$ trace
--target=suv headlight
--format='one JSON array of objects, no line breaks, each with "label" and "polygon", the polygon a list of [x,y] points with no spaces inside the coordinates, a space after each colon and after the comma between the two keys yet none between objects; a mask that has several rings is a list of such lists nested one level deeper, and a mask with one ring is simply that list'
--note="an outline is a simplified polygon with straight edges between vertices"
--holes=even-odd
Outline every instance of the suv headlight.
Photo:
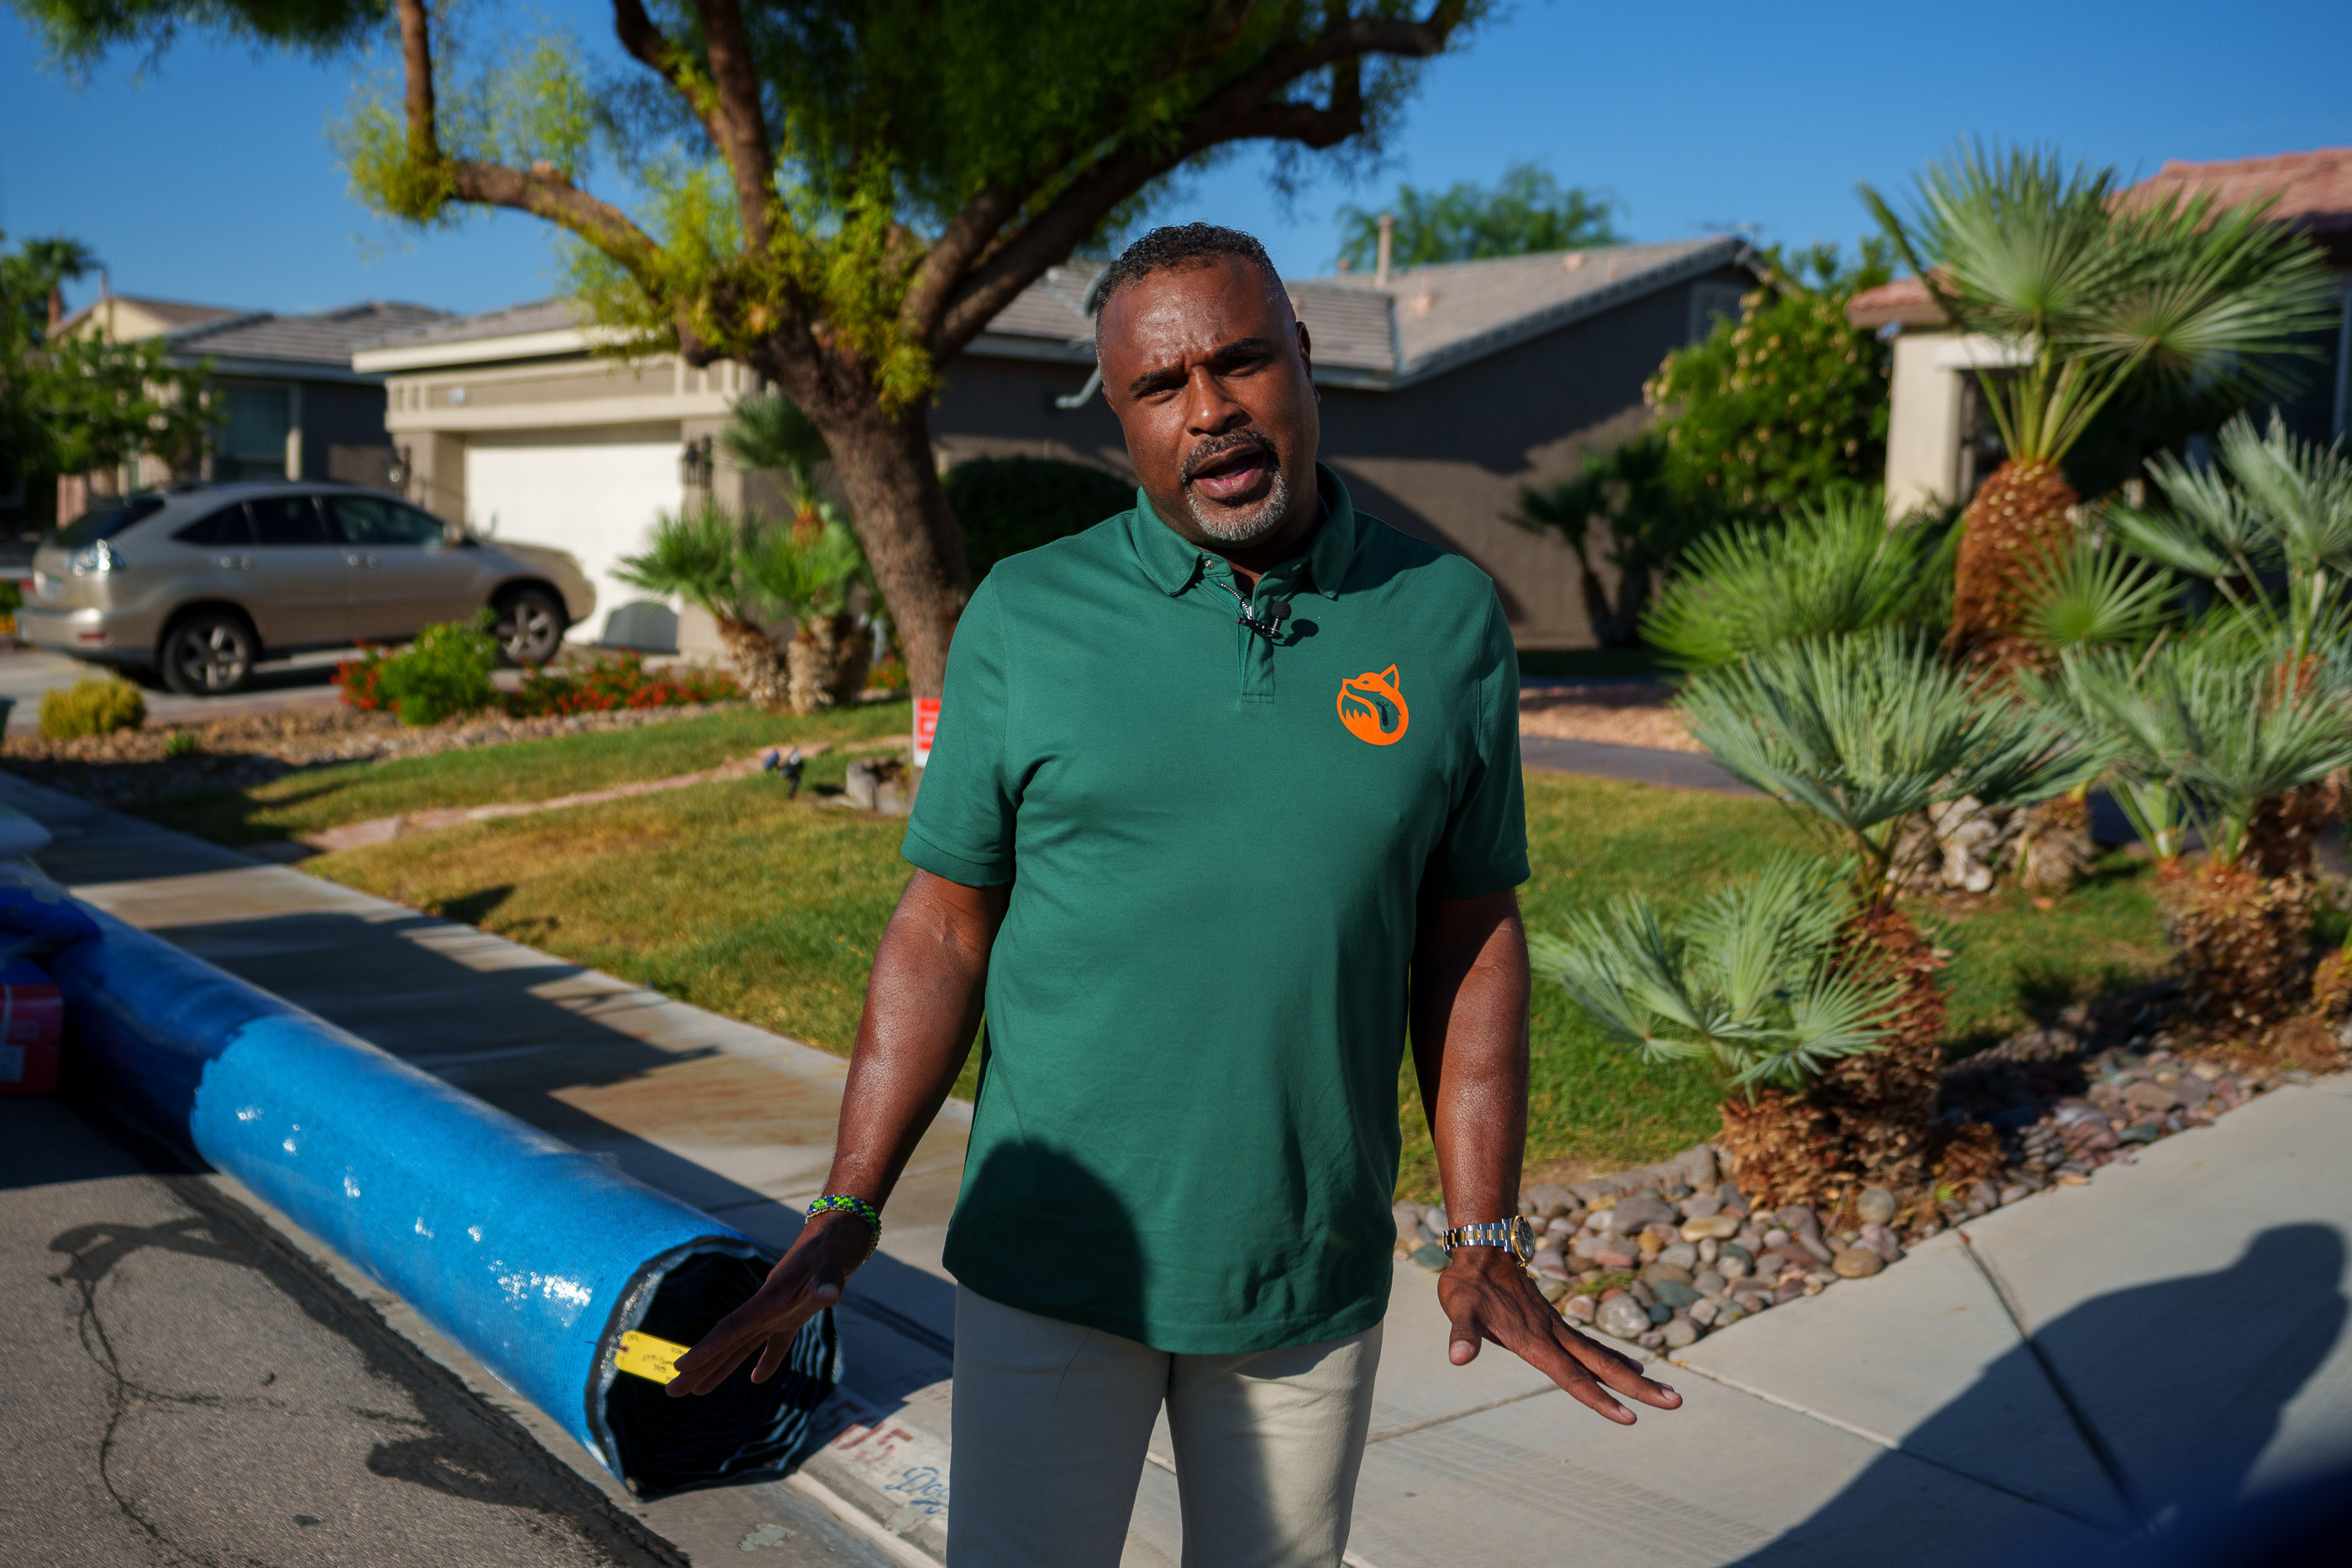
[{"label": "suv headlight", "polygon": [[75,575],[102,574],[127,570],[129,564],[109,541],[100,540],[74,552],[68,559],[68,569]]}]

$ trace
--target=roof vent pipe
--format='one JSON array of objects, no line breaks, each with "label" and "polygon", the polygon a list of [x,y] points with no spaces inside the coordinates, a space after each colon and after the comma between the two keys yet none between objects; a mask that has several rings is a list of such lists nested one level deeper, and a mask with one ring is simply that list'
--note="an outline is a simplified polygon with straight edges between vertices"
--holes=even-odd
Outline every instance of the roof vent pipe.
[{"label": "roof vent pipe", "polygon": [[1386,287],[1390,281],[1394,222],[1393,214],[1383,212],[1379,218],[1375,281],[1377,287]]}]

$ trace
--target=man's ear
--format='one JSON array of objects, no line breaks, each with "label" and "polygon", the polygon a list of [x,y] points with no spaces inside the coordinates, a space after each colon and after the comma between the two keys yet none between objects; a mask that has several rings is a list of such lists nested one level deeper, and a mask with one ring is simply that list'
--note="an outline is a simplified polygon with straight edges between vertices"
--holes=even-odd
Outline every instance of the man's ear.
[{"label": "man's ear", "polygon": [[1304,322],[1294,320],[1297,345],[1302,362],[1306,367],[1311,379],[1311,334]]}]

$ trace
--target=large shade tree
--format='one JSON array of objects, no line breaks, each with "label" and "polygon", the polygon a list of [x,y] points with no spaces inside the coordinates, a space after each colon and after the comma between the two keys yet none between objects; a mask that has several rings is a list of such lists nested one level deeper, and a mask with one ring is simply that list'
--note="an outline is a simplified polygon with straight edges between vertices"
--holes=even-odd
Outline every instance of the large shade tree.
[{"label": "large shade tree", "polygon": [[[919,0],[613,0],[612,26],[635,74],[599,80],[561,38],[456,39],[457,25],[495,26],[501,14],[414,0],[11,0],[43,30],[54,57],[83,68],[121,47],[152,51],[181,30],[205,30],[315,54],[398,37],[397,96],[356,103],[341,137],[357,193],[377,210],[421,225],[446,222],[468,206],[529,212],[571,235],[583,298],[637,349],[673,348],[692,365],[733,359],[775,383],[822,430],[878,583],[897,619],[915,691],[938,693],[954,622],[971,591],[967,556],[935,470],[926,418],[943,369],[1023,288],[1148,198],[1157,182],[1244,141],[1276,144],[1278,173],[1296,174],[1312,152],[1348,157],[1379,146],[1425,59],[1445,50],[1486,7],[1484,0],[967,0],[943,6]],[[588,188],[593,155],[603,151],[642,193],[633,211]]]}]

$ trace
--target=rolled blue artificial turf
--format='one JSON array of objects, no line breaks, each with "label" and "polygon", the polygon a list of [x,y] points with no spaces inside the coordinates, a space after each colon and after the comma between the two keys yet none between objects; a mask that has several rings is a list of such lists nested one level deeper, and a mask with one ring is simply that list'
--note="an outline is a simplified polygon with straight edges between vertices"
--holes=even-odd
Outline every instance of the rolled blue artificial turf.
[{"label": "rolled blue artificial turf", "polygon": [[781,1466],[806,1437],[814,1410],[840,1375],[838,1341],[830,1310],[807,1324],[777,1377],[755,1387],[740,1373],[721,1392],[692,1401],[648,1400],[653,1386],[616,1388],[618,1339],[634,1327],[689,1340],[748,1296],[773,1256],[748,1238],[299,1009],[108,915],[91,910],[99,933],[43,958],[66,998],[70,1072],[150,1132],[238,1180],[405,1301],[641,1491],[665,1491]]}]

